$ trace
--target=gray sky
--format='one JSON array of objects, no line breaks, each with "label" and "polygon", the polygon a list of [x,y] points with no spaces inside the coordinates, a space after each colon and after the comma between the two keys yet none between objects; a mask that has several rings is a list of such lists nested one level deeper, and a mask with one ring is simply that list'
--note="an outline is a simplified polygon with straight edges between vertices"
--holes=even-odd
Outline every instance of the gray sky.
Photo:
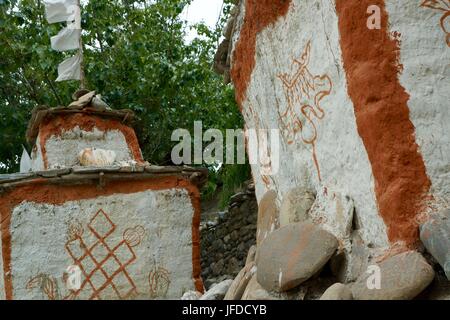
[{"label": "gray sky", "polygon": [[[186,8],[183,13],[182,17],[187,20],[189,24],[193,24],[203,22],[210,27],[214,27],[220,14],[221,9],[223,0],[194,0],[191,5]],[[195,31],[190,31],[190,33],[188,29],[188,34],[185,40],[189,41],[193,39],[196,35]]]}]

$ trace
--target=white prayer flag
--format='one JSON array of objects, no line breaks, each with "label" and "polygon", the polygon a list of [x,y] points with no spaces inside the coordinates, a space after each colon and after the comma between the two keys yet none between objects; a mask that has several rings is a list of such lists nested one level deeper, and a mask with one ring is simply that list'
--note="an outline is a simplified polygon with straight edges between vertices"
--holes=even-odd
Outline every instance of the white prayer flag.
[{"label": "white prayer flag", "polygon": [[21,147],[23,147],[23,151],[22,156],[20,162],[20,172],[23,173],[30,172],[32,169],[31,159],[29,155],[24,146]]},{"label": "white prayer flag", "polygon": [[65,60],[58,66],[58,77],[56,80],[57,82],[69,80],[80,80],[81,78],[81,57],[79,53],[76,54],[76,55]]},{"label": "white prayer flag", "polygon": [[46,16],[48,22],[51,23],[62,22],[67,21],[71,21],[75,20],[77,13],[79,14],[79,8],[77,0],[44,0]]},{"label": "white prayer flag", "polygon": [[72,23],[63,29],[55,36],[51,37],[51,46],[53,50],[60,51],[65,51],[79,49],[80,47],[80,43],[81,29],[76,29],[73,27],[74,23]]},{"label": "white prayer flag", "polygon": [[81,33],[81,9],[79,4],[79,0],[43,0],[45,5],[46,18],[49,23],[63,22],[67,22],[67,27],[62,30],[55,36],[51,37],[51,48],[57,51],[66,51],[79,49],[79,51],[76,55],[65,60],[58,66],[58,75],[57,82],[69,80],[81,80],[82,74],[82,68],[81,64],[82,60]]}]

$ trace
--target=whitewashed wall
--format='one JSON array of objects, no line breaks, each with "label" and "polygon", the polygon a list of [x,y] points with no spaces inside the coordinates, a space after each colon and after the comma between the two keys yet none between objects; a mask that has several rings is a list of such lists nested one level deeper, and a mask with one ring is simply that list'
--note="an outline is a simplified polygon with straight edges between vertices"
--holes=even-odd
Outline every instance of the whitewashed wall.
[{"label": "whitewashed wall", "polygon": [[[405,67],[399,78],[402,85],[410,95],[408,104],[410,111],[410,118],[415,127],[416,139],[425,163],[428,175],[432,183],[432,193],[436,201],[436,207],[447,207],[450,202],[450,62],[450,46],[445,46],[445,39],[446,35],[440,27],[440,19],[446,12],[426,7],[418,7],[419,1],[395,0],[388,0],[385,5],[389,13],[390,31],[400,33],[400,62]],[[450,16],[446,20],[446,25],[450,27]],[[447,1],[440,1],[440,5]]]},{"label": "whitewashed wall", "polygon": [[[5,291],[4,288],[5,288],[4,284],[4,280],[3,273],[1,277],[0,275],[0,300],[4,300],[6,299],[5,295]],[[3,271],[3,259],[1,256],[0,261],[0,271]],[[2,244],[1,229],[0,232],[0,248],[3,248]],[[2,255],[1,252],[0,255]]]},{"label": "whitewashed wall", "polygon": [[[11,260],[13,293],[14,299],[48,299],[50,291],[55,299],[69,298],[69,294],[63,277],[67,267],[76,264],[71,256],[70,251],[75,256],[85,254],[87,250],[79,245],[81,239],[90,250],[93,260],[87,256],[81,264],[88,270],[95,269],[95,264],[99,265],[120,292],[124,293],[121,298],[146,299],[179,299],[187,290],[196,290],[192,276],[193,271],[192,222],[194,211],[188,191],[173,189],[161,191],[148,191],[131,194],[117,194],[93,199],[67,202],[62,205],[41,204],[24,201],[13,210],[11,220],[11,232],[12,254]],[[118,299],[119,297],[110,286],[100,289],[108,280],[101,271],[88,276],[93,286],[100,290],[98,298],[105,299]],[[92,298],[93,292],[90,284],[86,284],[73,298],[82,299]],[[118,267],[118,260],[126,267],[114,277],[114,272]],[[117,259],[106,259],[109,248]],[[102,244],[95,232],[99,235],[109,234]],[[126,296],[127,291],[136,288],[133,296]],[[87,277],[82,275],[82,284]],[[1,289],[3,278],[3,274],[0,281]],[[135,258],[127,264],[134,254]],[[42,290],[42,281],[46,281],[44,286]]]},{"label": "whitewashed wall", "polygon": [[[115,151],[116,155],[116,161],[125,161],[134,160],[124,135],[121,131],[117,130],[101,131],[96,128],[90,132],[82,130],[78,127],[65,131],[60,135],[53,135],[48,138],[45,143],[46,156],[49,169],[56,168],[69,168],[78,165],[78,156],[81,151],[86,148],[98,148]],[[44,170],[44,163],[42,149],[40,145],[40,136],[38,136],[36,143],[37,150],[32,156],[32,166],[34,171]]]},{"label": "whitewashed wall", "polygon": [[[313,106],[319,114],[318,106],[323,109],[323,119],[313,119],[317,135],[314,145],[306,142],[314,135],[314,128],[298,110],[294,111],[303,125],[303,131],[293,136],[286,135],[281,144],[279,173],[272,176],[263,176],[258,165],[251,166],[256,184],[256,192],[259,200],[268,189],[277,190],[279,202],[288,190],[296,186],[305,186],[319,192],[325,188],[339,190],[353,199],[363,238],[366,243],[381,247],[388,246],[386,227],[379,213],[374,188],[374,180],[367,152],[357,130],[353,104],[348,93],[343,62],[335,1],[316,0],[312,1],[293,0],[288,13],[259,33],[256,38],[255,66],[241,107],[248,128],[263,129],[282,129],[283,123],[279,117],[290,105],[280,75],[287,74],[285,79],[292,80],[296,72],[303,68],[297,84],[316,83],[316,89],[309,88],[310,98],[302,98],[301,104]],[[442,11],[420,7],[420,1],[399,0],[387,0],[386,5],[391,31],[401,32],[401,62],[404,70],[400,77],[400,83],[411,96],[409,102],[410,118],[416,129],[416,140],[424,159],[428,176],[432,183],[431,192],[434,198],[429,207],[447,207],[450,199],[450,113],[449,109],[450,49],[445,42],[445,34],[439,26]],[[236,46],[245,16],[245,1],[242,2],[232,42]],[[324,94],[318,105],[313,98],[330,86],[332,91]],[[314,152],[317,159],[317,166],[314,161]],[[308,56],[308,43],[311,47]],[[321,181],[318,174],[320,168]]]},{"label": "whitewashed wall", "polygon": [[[308,68],[313,76],[327,75],[331,79],[332,87],[331,93],[322,100],[321,104],[325,114],[323,120],[315,121],[317,130],[316,155],[322,178],[320,183],[313,159],[313,151],[311,145],[303,143],[299,132],[296,136],[293,143],[289,145],[283,140],[280,154],[281,164],[279,174],[272,176],[272,183],[266,186],[261,179],[258,166],[253,167],[257,193],[259,199],[268,188],[277,190],[279,199],[293,186],[305,186],[317,191],[326,186],[343,191],[353,197],[364,231],[365,240],[381,246],[387,243],[385,227],[377,212],[372,175],[366,152],[357,131],[352,103],[347,93],[344,71],[342,64],[336,13],[332,1],[322,1],[308,2],[295,0],[287,16],[280,18],[276,24],[265,29],[257,36],[256,55],[256,65],[247,92],[247,98],[243,105],[246,111],[250,105],[255,109],[256,116],[246,115],[246,121],[248,128],[256,128],[258,120],[260,128],[276,129],[280,127],[278,111],[284,112],[288,105],[282,81],[277,76],[283,73],[293,74],[295,70],[294,59],[300,59],[310,42],[311,47]],[[309,104],[314,105],[314,101],[308,100]],[[311,132],[305,132],[306,138]]]}]

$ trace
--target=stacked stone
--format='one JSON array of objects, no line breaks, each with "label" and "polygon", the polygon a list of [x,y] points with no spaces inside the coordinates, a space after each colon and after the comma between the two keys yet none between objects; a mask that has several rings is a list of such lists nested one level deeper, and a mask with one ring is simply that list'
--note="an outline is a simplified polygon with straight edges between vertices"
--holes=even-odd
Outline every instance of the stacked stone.
[{"label": "stacked stone", "polygon": [[250,185],[246,190],[235,195],[230,200],[230,204],[225,212],[219,212],[214,220],[203,223],[200,229],[201,237],[201,256],[202,276],[206,289],[210,289],[212,285],[220,282],[226,279],[233,279],[244,266],[246,257],[249,250],[255,243],[257,213],[258,207],[254,191],[254,185]]},{"label": "stacked stone", "polygon": [[[332,190],[316,195],[311,191],[301,188],[294,188],[286,194],[278,205],[276,192],[268,191],[260,201],[258,214],[257,247],[250,251],[245,265],[228,289],[225,300],[286,300],[311,299],[332,300],[404,300],[416,298],[429,287],[435,277],[435,270],[420,252],[406,249],[378,251],[369,244],[364,244],[358,234],[357,226],[352,219],[354,208],[350,198]],[[444,270],[448,273],[448,211],[425,223],[421,228],[424,245],[440,264]],[[327,203],[329,199],[338,200],[339,206],[334,207]],[[340,219],[331,219],[337,215]]]}]

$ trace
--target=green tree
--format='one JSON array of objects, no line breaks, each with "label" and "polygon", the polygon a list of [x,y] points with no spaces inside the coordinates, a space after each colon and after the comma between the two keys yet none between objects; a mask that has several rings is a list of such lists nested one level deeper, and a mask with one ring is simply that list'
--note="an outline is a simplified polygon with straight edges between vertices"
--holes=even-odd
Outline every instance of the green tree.
[{"label": "green tree", "polygon": [[[185,42],[187,24],[181,17],[182,10],[193,0],[96,0],[83,3],[82,21],[85,62],[88,88],[98,91],[112,108],[129,108],[136,112],[138,119],[135,126],[144,156],[151,163],[165,165],[170,163],[170,153],[174,143],[170,141],[172,130],[179,128],[193,129],[193,122],[201,119],[205,130],[209,128],[227,129],[242,128],[243,122],[234,99],[234,89],[229,85],[224,85],[222,79],[212,71],[213,56],[232,5],[230,0],[224,2],[223,14],[213,30],[201,24],[195,26],[199,36],[190,43]],[[70,104],[72,92],[80,85],[76,81],[56,83],[57,66],[69,53],[61,54],[50,49],[50,37],[56,34],[62,25],[47,23],[44,16],[44,7],[41,0],[0,0],[0,103],[0,116],[2,123],[0,134],[2,145],[0,149],[0,172],[17,172],[21,145],[25,143],[25,132],[31,109],[37,105],[57,106]],[[231,184],[237,184],[248,175],[248,168],[224,166],[220,173],[212,172],[214,183],[221,183],[221,176],[243,172],[243,177]],[[209,191],[215,188],[209,184]]]}]

